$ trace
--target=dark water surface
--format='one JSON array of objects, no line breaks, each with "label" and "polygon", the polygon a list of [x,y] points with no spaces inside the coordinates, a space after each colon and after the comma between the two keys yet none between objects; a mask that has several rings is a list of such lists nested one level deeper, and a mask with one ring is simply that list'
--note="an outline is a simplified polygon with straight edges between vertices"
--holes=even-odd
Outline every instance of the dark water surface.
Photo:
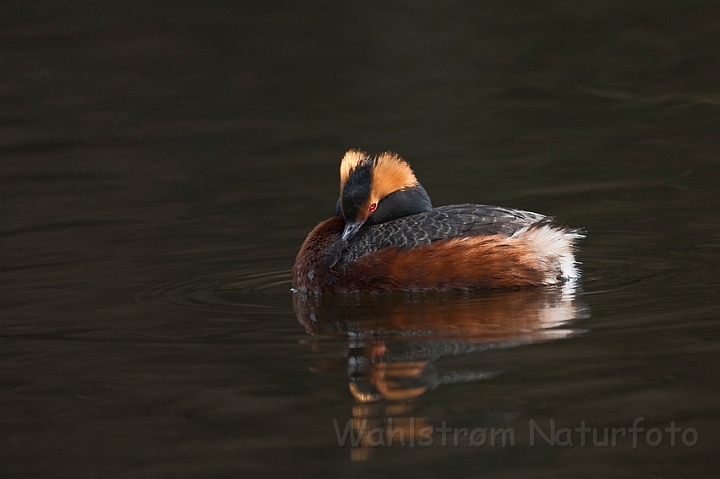
[{"label": "dark water surface", "polygon": [[[303,2],[299,4],[218,2],[9,2],[0,5],[0,284],[0,477],[540,477],[713,477],[718,463],[720,416],[720,9],[716,2],[500,2],[479,6],[472,2]],[[290,293],[290,267],[307,231],[334,211],[341,154],[350,147],[396,151],[408,159],[436,205],[464,202],[499,204],[555,215],[562,223],[588,230],[579,255],[584,275],[580,283],[542,290],[467,294],[351,296],[306,300]],[[583,446],[576,428],[627,429],[640,417],[638,443],[618,432],[615,446],[595,446],[590,431]],[[561,445],[550,446],[537,434],[530,445],[531,420],[548,436],[552,419]],[[515,445],[490,438],[493,428],[514,431]],[[469,432],[486,428],[487,442],[472,447]],[[335,425],[349,436],[339,447]],[[671,445],[671,422],[681,429]]]}]

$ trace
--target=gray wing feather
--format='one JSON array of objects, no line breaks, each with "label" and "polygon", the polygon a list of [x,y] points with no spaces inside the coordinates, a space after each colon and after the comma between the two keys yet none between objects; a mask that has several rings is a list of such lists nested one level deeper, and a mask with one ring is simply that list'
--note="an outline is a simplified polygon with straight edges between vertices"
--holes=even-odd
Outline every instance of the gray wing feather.
[{"label": "gray wing feather", "polygon": [[355,261],[360,257],[386,247],[412,248],[439,240],[451,238],[500,234],[510,236],[519,230],[535,224],[551,222],[553,218],[531,212],[494,206],[469,204],[442,206],[422,213],[396,219],[385,223],[362,228],[349,242],[336,244],[328,259],[330,264],[342,267]]}]

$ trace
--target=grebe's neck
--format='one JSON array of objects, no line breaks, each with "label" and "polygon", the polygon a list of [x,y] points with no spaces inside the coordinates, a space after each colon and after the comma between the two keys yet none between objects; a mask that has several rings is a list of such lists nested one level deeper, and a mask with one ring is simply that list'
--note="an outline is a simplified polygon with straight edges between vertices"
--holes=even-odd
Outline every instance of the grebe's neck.
[{"label": "grebe's neck", "polygon": [[376,211],[368,218],[367,223],[371,225],[384,223],[395,219],[420,213],[432,209],[431,199],[421,184],[417,183],[415,186],[393,192],[382,199],[378,204]]},{"label": "grebe's neck", "polygon": [[[371,225],[384,223],[395,219],[420,213],[432,209],[431,199],[421,184],[418,183],[414,186],[396,191],[386,196],[380,200],[374,213],[367,219],[366,224]],[[338,198],[335,210],[335,216],[342,217],[341,204],[341,198]]]}]

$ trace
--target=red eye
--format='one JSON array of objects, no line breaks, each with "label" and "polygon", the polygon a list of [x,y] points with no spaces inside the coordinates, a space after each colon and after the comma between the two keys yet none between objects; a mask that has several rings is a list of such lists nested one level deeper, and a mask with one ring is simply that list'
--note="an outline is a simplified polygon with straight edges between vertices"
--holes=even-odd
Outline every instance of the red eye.
[{"label": "red eye", "polygon": [[372,213],[377,207],[377,203],[372,203],[369,207],[369,212]]}]

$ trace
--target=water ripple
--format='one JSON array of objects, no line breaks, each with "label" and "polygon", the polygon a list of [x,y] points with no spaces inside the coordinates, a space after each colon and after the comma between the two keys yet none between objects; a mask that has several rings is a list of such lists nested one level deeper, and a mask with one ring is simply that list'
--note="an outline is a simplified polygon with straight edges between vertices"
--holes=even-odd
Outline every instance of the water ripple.
[{"label": "water ripple", "polygon": [[277,270],[255,273],[241,270],[200,276],[187,281],[161,284],[146,290],[141,296],[141,301],[159,303],[189,310],[213,312],[236,312],[240,310],[244,312],[263,312],[278,307],[277,300],[279,294],[283,296],[289,292],[291,284],[290,273],[286,270]]}]

